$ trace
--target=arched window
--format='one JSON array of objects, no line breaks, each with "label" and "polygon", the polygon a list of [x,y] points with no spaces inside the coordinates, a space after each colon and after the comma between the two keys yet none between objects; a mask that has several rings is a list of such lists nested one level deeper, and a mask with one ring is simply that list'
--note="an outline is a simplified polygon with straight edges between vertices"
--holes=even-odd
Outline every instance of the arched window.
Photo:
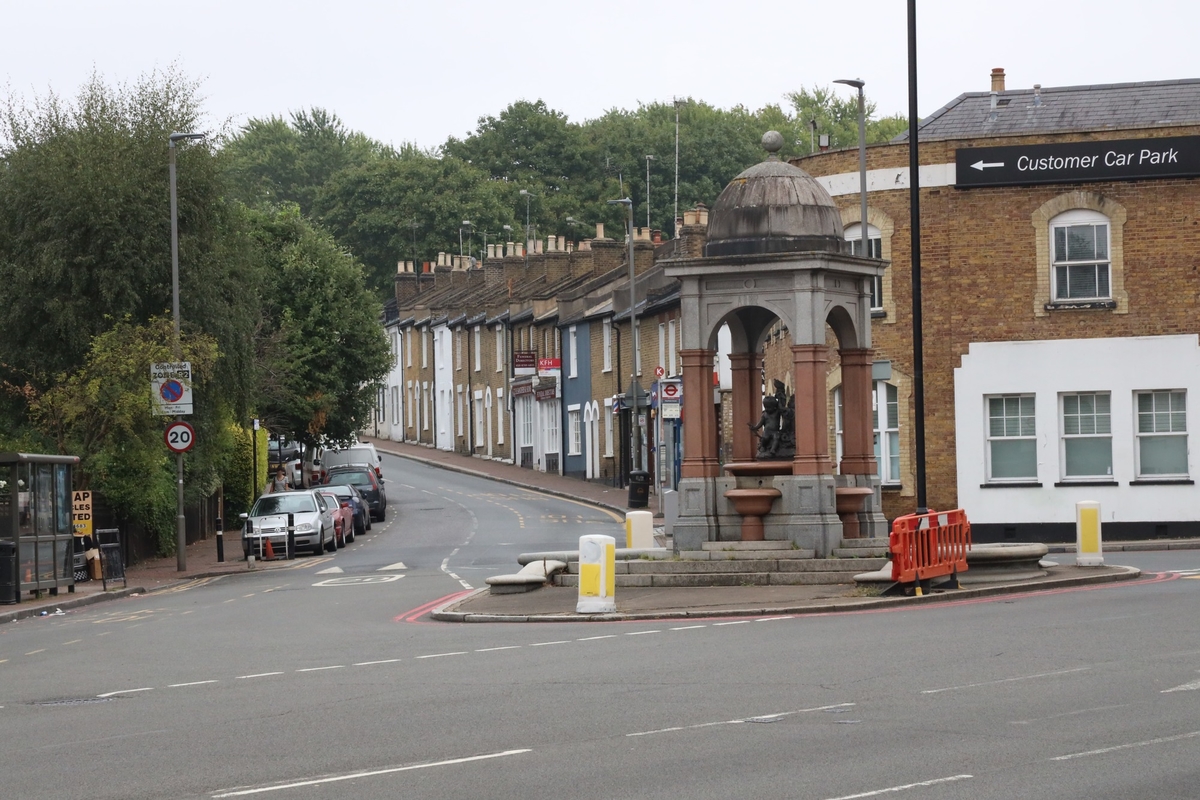
[{"label": "arched window", "polygon": [[1108,217],[1094,210],[1077,208],[1058,215],[1050,221],[1052,302],[1111,300],[1110,226]]},{"label": "arched window", "polygon": [[[862,255],[864,250],[860,223],[852,223],[844,226],[844,239],[850,243],[852,255]],[[882,238],[881,231],[875,226],[868,223],[867,230],[866,255],[872,258],[882,258]],[[874,277],[872,282],[871,297],[871,310],[883,311],[883,275]]]}]

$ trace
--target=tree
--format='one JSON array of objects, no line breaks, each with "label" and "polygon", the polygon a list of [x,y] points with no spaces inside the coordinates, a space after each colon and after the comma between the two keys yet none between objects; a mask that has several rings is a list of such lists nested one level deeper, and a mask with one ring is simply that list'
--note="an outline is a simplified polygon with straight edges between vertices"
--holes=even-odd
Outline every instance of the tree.
[{"label": "tree", "polygon": [[264,296],[264,328],[259,337],[260,386],[258,412],[272,430],[284,431],[295,440],[311,446],[327,441],[345,441],[366,425],[375,403],[375,390],[392,362],[387,342],[380,324],[381,305],[365,286],[361,265],[329,236],[306,221],[294,205],[279,210],[249,210],[258,252],[267,267],[271,280]]}]

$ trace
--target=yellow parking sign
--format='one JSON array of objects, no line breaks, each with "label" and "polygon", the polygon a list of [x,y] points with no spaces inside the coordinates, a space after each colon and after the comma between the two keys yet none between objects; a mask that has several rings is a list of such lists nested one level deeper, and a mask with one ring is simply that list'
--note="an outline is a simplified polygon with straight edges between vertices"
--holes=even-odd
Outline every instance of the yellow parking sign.
[{"label": "yellow parking sign", "polygon": [[92,491],[74,491],[73,496],[73,522],[74,534],[78,536],[90,536],[93,532],[93,518]]}]

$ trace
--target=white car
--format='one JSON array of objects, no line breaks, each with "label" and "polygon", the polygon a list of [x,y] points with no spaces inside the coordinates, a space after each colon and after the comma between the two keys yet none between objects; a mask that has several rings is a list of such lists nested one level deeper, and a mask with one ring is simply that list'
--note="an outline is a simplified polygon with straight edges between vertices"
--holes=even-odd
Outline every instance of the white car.
[{"label": "white car", "polygon": [[330,469],[335,467],[352,466],[370,466],[378,478],[383,478],[380,466],[382,460],[373,444],[358,442],[345,448],[333,449],[326,449],[320,458],[321,482],[326,482]]},{"label": "white car", "polygon": [[297,549],[308,548],[316,555],[337,549],[331,508],[327,500],[317,491],[304,490],[266,494],[257,500],[249,513],[239,515],[243,521],[242,542],[244,557],[252,553],[261,558],[266,550],[266,541],[269,540],[275,557],[283,557],[286,553],[288,518],[290,513],[295,530],[294,544]]}]

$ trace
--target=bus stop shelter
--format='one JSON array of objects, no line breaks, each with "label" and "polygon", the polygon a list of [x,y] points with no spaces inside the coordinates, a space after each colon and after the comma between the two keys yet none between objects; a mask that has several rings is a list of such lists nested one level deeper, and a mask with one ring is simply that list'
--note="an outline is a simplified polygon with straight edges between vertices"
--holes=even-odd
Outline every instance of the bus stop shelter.
[{"label": "bus stop shelter", "polygon": [[74,591],[73,557],[74,549],[72,490],[73,468],[80,462],[77,456],[15,453],[0,453],[0,602],[19,603],[22,593],[48,590],[55,596],[62,587]]}]

